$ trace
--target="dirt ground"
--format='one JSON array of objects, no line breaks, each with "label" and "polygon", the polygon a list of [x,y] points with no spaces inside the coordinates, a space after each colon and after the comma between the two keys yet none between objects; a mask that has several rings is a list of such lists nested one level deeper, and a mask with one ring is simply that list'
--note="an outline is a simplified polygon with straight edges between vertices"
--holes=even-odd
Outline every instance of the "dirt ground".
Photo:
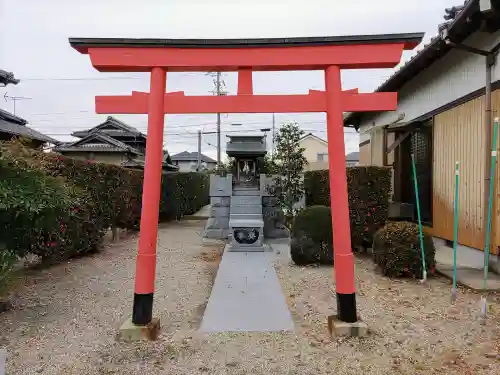
[{"label": "dirt ground", "polygon": [[358,311],[371,329],[368,338],[330,338],[327,332],[326,317],[334,313],[336,304],[331,268],[302,268],[291,265],[286,254],[281,253],[276,266],[295,324],[295,333],[253,333],[205,335],[197,332],[220,259],[221,245],[201,246],[202,220],[162,225],[159,235],[155,304],[155,315],[160,317],[162,326],[161,336],[157,342],[125,343],[115,341],[116,331],[131,313],[137,237],[131,237],[108,247],[101,253],[91,258],[82,258],[41,271],[31,271],[18,290],[18,299],[13,310],[0,314],[0,346],[6,346],[8,351],[7,374],[94,375],[101,374],[171,374],[256,374],[385,374],[500,374],[500,298],[490,295],[490,313],[485,325],[479,318],[479,295],[460,289],[457,304],[450,306],[450,285],[446,279],[432,279],[425,287],[415,281],[390,280],[379,275],[369,259],[357,259]]}]

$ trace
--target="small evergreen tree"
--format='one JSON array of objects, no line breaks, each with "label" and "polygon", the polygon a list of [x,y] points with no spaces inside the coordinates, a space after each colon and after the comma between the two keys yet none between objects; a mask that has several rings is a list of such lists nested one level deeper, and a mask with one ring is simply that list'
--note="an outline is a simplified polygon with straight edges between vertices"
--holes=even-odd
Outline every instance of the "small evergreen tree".
[{"label": "small evergreen tree", "polygon": [[307,161],[303,154],[305,149],[300,147],[299,142],[304,133],[296,122],[291,122],[283,124],[276,134],[274,139],[275,149],[272,162],[273,172],[277,174],[273,179],[272,185],[269,189],[271,194],[277,198],[278,204],[283,211],[285,218],[285,226],[290,229],[294,218],[299,210],[296,205],[303,197],[305,192],[304,188],[303,173],[304,168],[307,164]]}]

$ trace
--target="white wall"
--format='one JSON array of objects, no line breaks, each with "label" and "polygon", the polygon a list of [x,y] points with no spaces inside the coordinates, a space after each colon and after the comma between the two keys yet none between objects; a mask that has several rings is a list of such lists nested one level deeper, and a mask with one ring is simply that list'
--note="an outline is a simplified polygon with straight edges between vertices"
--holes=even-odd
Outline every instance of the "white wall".
[{"label": "white wall", "polygon": [[314,137],[310,136],[309,137],[305,136],[300,142],[300,147],[305,148],[304,155],[310,165],[311,164],[318,161],[318,153],[328,154],[328,144]]},{"label": "white wall", "polygon": [[[177,165],[179,166],[179,172],[195,172],[196,170],[196,163],[198,162],[188,161],[179,161],[178,164],[174,161],[173,163]],[[202,167],[206,165],[207,169],[210,170],[215,168],[216,167],[216,163],[211,163],[207,164],[202,162]]]},{"label": "white wall", "polygon": [[[430,67],[423,71],[405,85],[398,93],[398,110],[393,112],[384,112],[365,117],[361,125],[360,143],[363,135],[370,127],[386,125],[396,120],[399,114],[404,113],[406,117],[400,122],[407,122],[479,89],[485,86],[485,57],[467,52],[454,49],[441,59],[433,63]],[[463,44],[486,50],[490,49],[500,41],[500,31],[493,34],[478,32],[470,36]],[[493,69],[492,76],[493,81],[500,80],[500,64],[497,57],[497,62]]]}]

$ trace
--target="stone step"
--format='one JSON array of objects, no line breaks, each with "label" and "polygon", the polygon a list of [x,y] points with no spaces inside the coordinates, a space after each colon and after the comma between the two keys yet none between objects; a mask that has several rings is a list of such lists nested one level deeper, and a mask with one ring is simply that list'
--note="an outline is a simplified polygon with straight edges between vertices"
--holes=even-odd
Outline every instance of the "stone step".
[{"label": "stone step", "polygon": [[230,209],[230,215],[239,214],[258,214],[262,215],[262,206],[260,205],[235,205],[231,204]]},{"label": "stone step", "polygon": [[[262,222],[262,227],[263,225],[263,215],[261,214],[231,214],[229,218],[229,227],[231,227],[231,221],[236,222],[241,222],[245,225],[240,225],[240,227],[254,227],[257,225],[251,224],[252,223],[257,222]],[[249,225],[245,224],[246,222],[250,222],[250,223]],[[233,227],[235,227],[234,224]]]},{"label": "stone step", "polygon": [[246,245],[248,246],[243,246],[239,244],[231,244],[227,246],[227,251],[236,252],[268,252],[273,250],[268,246],[266,244],[257,246],[252,246]]},{"label": "stone step", "polygon": [[[264,224],[263,220],[262,215],[247,215],[251,217],[240,217],[243,215],[232,215],[229,220],[229,228],[263,228]],[[247,216],[246,214],[242,216]]]},{"label": "stone step", "polygon": [[260,198],[260,190],[233,190],[233,196],[259,196]]},{"label": "stone step", "polygon": [[231,199],[231,205],[235,204],[236,205],[253,205],[255,204],[260,205],[262,204],[262,200],[260,196],[232,196]]}]

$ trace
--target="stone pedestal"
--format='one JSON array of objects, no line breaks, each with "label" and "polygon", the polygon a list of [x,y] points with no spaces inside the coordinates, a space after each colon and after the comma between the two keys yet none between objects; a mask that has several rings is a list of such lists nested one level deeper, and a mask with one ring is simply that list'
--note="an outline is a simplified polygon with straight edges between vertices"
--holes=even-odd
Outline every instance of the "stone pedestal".
[{"label": "stone pedestal", "polygon": [[144,326],[139,326],[132,323],[132,319],[128,319],[120,328],[119,332],[117,336],[117,340],[122,341],[139,341],[144,340],[153,341],[157,339],[160,329],[160,322],[159,318],[153,318],[151,322]]},{"label": "stone pedestal", "polygon": [[263,219],[233,219],[232,217],[229,224],[230,228],[230,245],[228,249],[230,251],[264,251],[263,242],[264,235],[263,234]]},{"label": "stone pedestal", "polygon": [[228,174],[226,177],[222,177],[215,175],[210,175],[210,216],[206,224],[203,238],[210,239],[227,239],[229,234],[229,225],[230,207],[232,191],[232,175]]},{"label": "stone pedestal", "polygon": [[328,317],[328,328],[331,336],[337,336],[360,337],[364,337],[368,335],[368,328],[366,324],[361,319],[353,323],[349,323],[338,320],[337,315],[333,315]]}]

